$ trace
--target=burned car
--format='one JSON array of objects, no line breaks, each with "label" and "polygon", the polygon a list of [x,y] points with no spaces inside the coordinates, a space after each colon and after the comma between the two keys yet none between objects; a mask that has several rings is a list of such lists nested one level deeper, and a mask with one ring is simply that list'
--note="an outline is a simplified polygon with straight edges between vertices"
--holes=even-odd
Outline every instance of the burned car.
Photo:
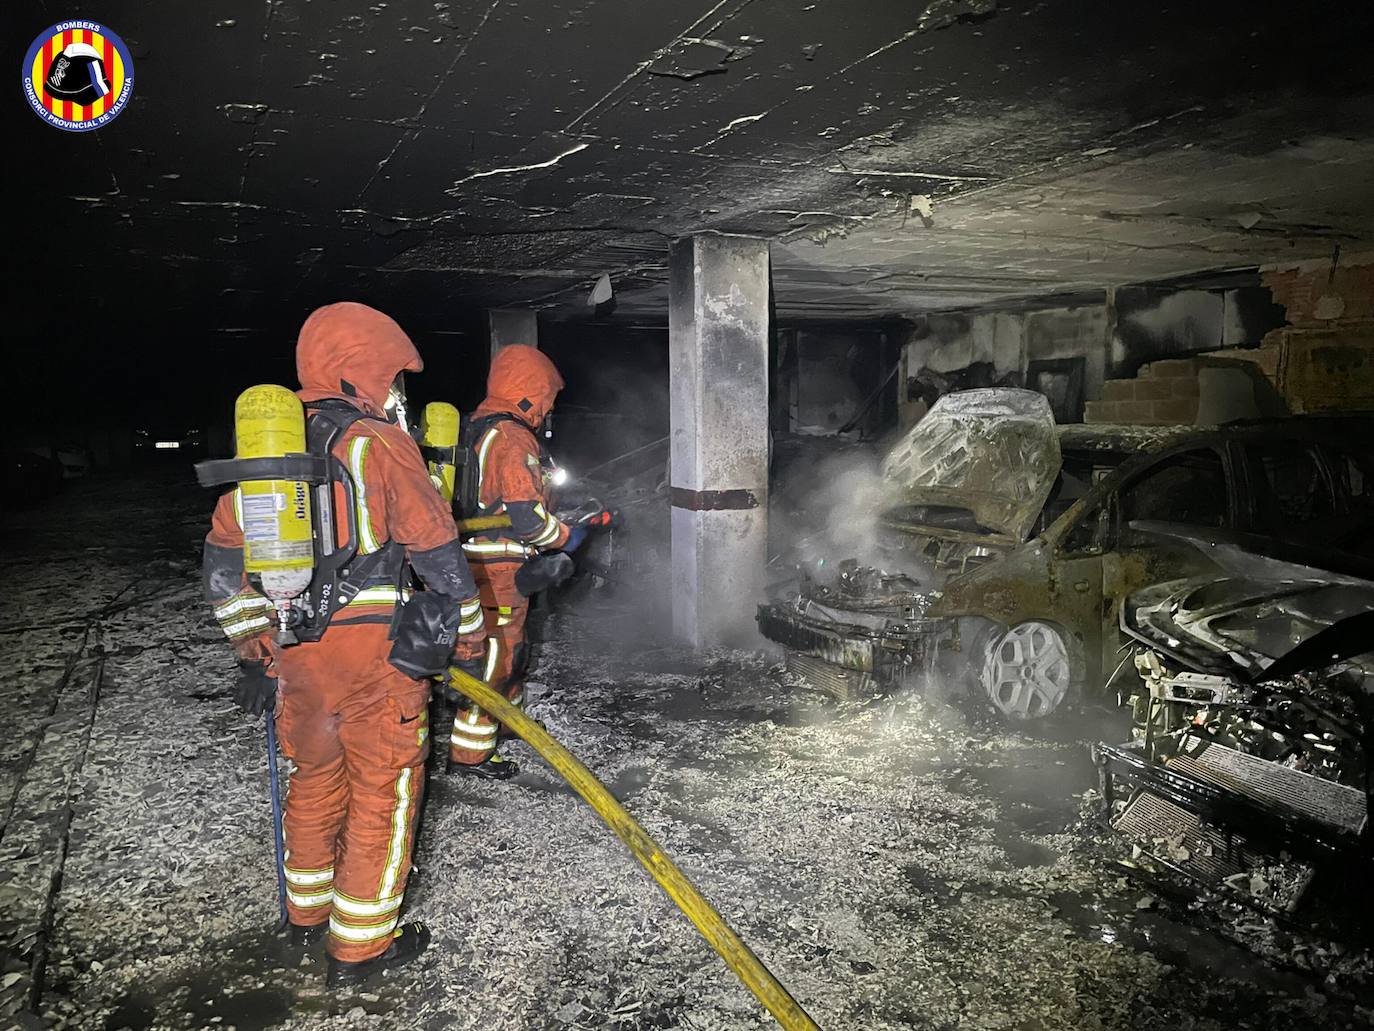
[{"label": "burned car", "polygon": [[1374,418],[1301,416],[1214,428],[1083,425],[1056,426],[1046,398],[1032,391],[996,387],[947,395],[895,445],[883,463],[884,494],[875,562],[827,562],[828,577],[806,569],[793,593],[762,604],[757,617],[763,635],[787,647],[789,668],[816,686],[842,697],[891,689],[929,669],[960,678],[1010,720],[1048,717],[1070,698],[1109,689],[1135,676],[1118,621],[1122,600],[1141,587],[1208,571],[1209,558],[1185,542],[1141,532],[1134,525],[1157,520],[1250,533],[1283,541],[1319,540],[1356,552],[1370,547],[1374,520]]},{"label": "burned car", "polygon": [[1217,566],[1216,572],[1154,584],[1130,595],[1121,609],[1121,628],[1131,643],[1140,684],[1131,696],[1135,732],[1127,745],[1098,744],[1093,751],[1102,776],[1102,794],[1115,829],[1132,838],[1142,861],[1213,889],[1229,888],[1246,901],[1285,914],[1297,909],[1317,868],[1362,869],[1369,855],[1370,748],[1374,729],[1374,562],[1332,549],[1285,545],[1263,536],[1142,522],[1136,531],[1192,546]]}]

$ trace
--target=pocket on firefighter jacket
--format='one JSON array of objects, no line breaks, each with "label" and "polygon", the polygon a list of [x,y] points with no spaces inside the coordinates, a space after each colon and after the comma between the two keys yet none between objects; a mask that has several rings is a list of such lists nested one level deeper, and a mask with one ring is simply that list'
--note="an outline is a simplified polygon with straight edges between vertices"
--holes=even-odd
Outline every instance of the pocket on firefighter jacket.
[{"label": "pocket on firefighter jacket", "polygon": [[430,741],[428,707],[428,690],[421,693],[410,692],[387,695],[382,732],[384,737],[382,754],[390,768],[399,769],[416,766],[423,763],[428,754]]}]

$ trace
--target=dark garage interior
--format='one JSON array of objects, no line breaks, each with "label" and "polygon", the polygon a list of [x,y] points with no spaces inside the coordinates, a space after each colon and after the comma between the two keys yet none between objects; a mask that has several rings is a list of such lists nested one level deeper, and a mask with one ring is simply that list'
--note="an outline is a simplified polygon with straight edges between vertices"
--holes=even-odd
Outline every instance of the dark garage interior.
[{"label": "dark garage interior", "polygon": [[[1,519],[8,555],[0,643],[0,1026],[26,1028],[978,1029],[1336,1029],[1374,1024],[1374,545],[1374,7],[1040,0],[378,0],[38,1],[4,7],[5,46],[23,73],[2,114],[11,145],[6,352],[12,378]],[[300,440],[254,451],[267,396]]]}]

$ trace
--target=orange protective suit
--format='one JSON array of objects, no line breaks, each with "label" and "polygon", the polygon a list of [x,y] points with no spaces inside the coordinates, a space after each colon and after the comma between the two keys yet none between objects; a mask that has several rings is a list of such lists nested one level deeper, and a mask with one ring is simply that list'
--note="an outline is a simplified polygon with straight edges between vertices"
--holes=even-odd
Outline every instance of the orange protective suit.
[{"label": "orange protective suit", "polygon": [[[267,659],[279,683],[277,711],[283,752],[293,761],[284,818],[289,919],[308,927],[329,922],[329,955],[343,962],[365,961],[386,951],[395,930],[410,869],[414,830],[424,787],[424,763],[429,747],[427,706],[431,685],[401,673],[388,662],[390,625],[401,593],[393,570],[377,574],[350,603],[338,609],[319,642],[281,647],[270,638],[271,606],[245,577],[235,491],[220,498],[205,547],[206,589],[223,627],[242,657]],[[451,512],[435,492],[418,448],[402,428],[374,417],[352,423],[332,452],[348,465],[358,493],[356,514],[360,552],[374,551],[391,541],[405,546],[407,559],[425,584],[461,612],[458,657],[482,655],[484,632],[476,588],[458,543]],[[401,370],[418,371],[423,365],[411,341],[391,318],[364,305],[348,302],[321,307],[308,318],[297,341],[297,368],[305,403],[340,397],[372,416],[380,418],[390,385]]]},{"label": "orange protective suit", "polygon": [[[533,346],[510,344],[492,358],[486,398],[473,414],[474,423],[486,416],[502,413],[516,417],[494,423],[482,433],[475,445],[480,481],[478,496],[481,515],[509,514],[512,527],[478,534],[463,545],[479,588],[487,635],[487,652],[484,679],[498,686],[515,705],[522,704],[527,651],[524,631],[529,601],[516,590],[514,576],[526,559],[539,551],[559,549],[568,539],[568,527],[548,510],[549,500],[535,432],[551,409],[563,381],[552,361]],[[499,728],[487,713],[470,702],[457,711],[450,739],[450,762],[475,766],[493,757]]]}]

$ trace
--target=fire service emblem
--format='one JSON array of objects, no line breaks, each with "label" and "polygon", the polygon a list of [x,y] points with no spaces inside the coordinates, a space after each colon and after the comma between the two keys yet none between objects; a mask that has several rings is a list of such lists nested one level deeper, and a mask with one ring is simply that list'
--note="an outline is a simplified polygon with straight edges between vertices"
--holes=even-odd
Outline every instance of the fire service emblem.
[{"label": "fire service emblem", "polygon": [[82,132],[102,127],[114,119],[125,107],[132,93],[134,78],[132,59],[125,43],[107,27],[93,21],[73,20],[55,24],[39,35],[28,50],[21,71],[22,85],[30,106],[48,124],[67,131]]}]

